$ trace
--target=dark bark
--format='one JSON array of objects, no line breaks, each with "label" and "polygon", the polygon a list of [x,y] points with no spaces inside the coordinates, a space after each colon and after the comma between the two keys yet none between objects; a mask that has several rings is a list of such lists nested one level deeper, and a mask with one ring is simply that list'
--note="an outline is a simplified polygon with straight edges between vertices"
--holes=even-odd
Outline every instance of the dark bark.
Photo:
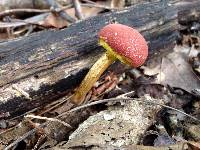
[{"label": "dark bark", "polygon": [[[97,32],[105,25],[112,22],[118,22],[137,28],[145,37],[149,43],[149,59],[151,58],[160,56],[170,52],[174,46],[176,40],[178,36],[178,30],[179,26],[178,21],[179,3],[175,3],[168,5],[166,1],[160,2],[153,2],[134,6],[121,11],[115,11],[97,16],[72,25],[65,29],[57,31],[55,30],[36,33],[29,36],[7,41],[0,42],[0,113],[5,112],[10,112],[12,116],[18,115],[26,111],[52,101],[62,96],[79,84],[86,73],[91,66],[103,52],[103,49],[98,46]],[[186,10],[194,10],[200,6],[200,2],[189,3],[181,6],[181,11]],[[18,88],[26,92],[30,95],[31,100],[24,96],[16,96],[16,90],[13,86]],[[187,6],[192,5],[192,7]]]}]

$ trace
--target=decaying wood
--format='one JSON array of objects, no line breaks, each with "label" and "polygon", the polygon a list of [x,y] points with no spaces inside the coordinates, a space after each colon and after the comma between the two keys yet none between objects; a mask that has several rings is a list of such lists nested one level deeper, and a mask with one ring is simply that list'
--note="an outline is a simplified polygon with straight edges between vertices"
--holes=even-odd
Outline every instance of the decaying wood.
[{"label": "decaying wood", "polygon": [[[117,22],[136,27],[145,37],[149,43],[150,54],[150,58],[160,56],[160,55],[171,51],[178,36],[178,30],[179,26],[178,21],[179,4],[181,0],[176,0],[179,2],[169,1],[173,4],[166,3],[166,1],[141,4],[119,11],[113,11],[113,12],[101,15],[76,23],[65,29],[58,31],[52,30],[33,34],[29,36],[7,41],[0,42],[0,113],[10,112],[11,116],[14,116],[22,113],[35,107],[41,106],[54,100],[64,95],[78,85],[87,71],[102,53],[103,49],[98,46],[97,32],[105,25],[112,22]],[[196,1],[191,3],[189,2],[181,6],[182,10],[194,10],[200,6],[200,2]],[[192,5],[191,8],[187,6]]]}]

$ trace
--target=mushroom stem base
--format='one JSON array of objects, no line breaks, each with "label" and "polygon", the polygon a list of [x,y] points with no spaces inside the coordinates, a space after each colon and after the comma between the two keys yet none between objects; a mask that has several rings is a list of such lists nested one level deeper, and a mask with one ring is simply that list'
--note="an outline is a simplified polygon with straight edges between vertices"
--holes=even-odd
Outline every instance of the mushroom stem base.
[{"label": "mushroom stem base", "polygon": [[71,102],[78,105],[82,104],[84,100],[86,95],[92,87],[94,84],[100,77],[103,73],[108,67],[110,65],[114,62],[116,58],[115,58],[107,53],[104,53],[97,61],[92,67],[87,74],[81,83],[79,87],[74,94],[71,99]]}]

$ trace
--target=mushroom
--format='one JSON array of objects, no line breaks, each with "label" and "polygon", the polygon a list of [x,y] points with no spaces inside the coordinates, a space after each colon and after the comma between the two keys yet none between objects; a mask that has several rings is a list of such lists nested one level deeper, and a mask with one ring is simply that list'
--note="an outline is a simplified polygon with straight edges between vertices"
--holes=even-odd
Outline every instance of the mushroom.
[{"label": "mushroom", "polygon": [[106,51],[97,61],[92,67],[87,74],[83,80],[79,87],[74,94],[71,99],[72,102],[78,105],[82,103],[84,100],[86,95],[92,87],[97,80],[99,79],[101,75],[115,60],[119,59],[122,63],[127,64],[133,67],[138,67],[142,65],[145,61],[148,55],[148,48],[147,43],[144,38],[137,30],[125,25],[119,24],[109,24],[102,28],[98,34],[99,38],[99,44],[106,49]]}]

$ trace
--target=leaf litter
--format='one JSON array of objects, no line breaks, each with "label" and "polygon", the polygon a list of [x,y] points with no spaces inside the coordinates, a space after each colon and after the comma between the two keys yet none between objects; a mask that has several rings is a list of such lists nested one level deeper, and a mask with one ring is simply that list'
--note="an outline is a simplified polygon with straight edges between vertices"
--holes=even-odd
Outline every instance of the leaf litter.
[{"label": "leaf litter", "polygon": [[[155,83],[166,85],[169,85],[173,87],[178,87],[188,91],[191,91],[195,89],[200,89],[200,80],[198,76],[197,76],[192,68],[191,64],[188,62],[189,58],[188,52],[190,51],[191,48],[189,47],[183,47],[177,46],[173,52],[162,58],[161,63],[153,68],[143,67],[142,67],[144,70],[144,74],[149,75],[156,75],[157,77],[157,81],[156,79]],[[185,51],[187,53],[182,53]],[[193,49],[191,50],[192,52],[193,50]]]}]

